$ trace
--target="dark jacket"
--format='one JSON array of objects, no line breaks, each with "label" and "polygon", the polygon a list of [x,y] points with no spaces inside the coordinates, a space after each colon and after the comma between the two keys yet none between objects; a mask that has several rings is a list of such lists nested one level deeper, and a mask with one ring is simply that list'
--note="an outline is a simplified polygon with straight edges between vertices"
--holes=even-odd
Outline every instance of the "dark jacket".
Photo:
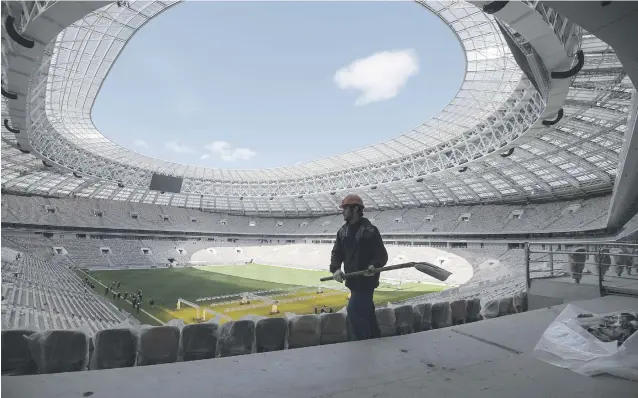
[{"label": "dark jacket", "polygon": [[[334,273],[341,268],[341,264],[344,263],[344,272],[347,273],[364,270],[373,265],[378,268],[384,266],[388,260],[388,255],[379,232],[377,228],[371,224],[367,218],[362,218],[357,225],[351,226],[347,223],[342,226],[338,232],[331,256],[330,268],[330,272]],[[352,290],[372,290],[379,286],[379,273],[371,277],[363,276],[348,278],[345,282],[346,286]]]}]

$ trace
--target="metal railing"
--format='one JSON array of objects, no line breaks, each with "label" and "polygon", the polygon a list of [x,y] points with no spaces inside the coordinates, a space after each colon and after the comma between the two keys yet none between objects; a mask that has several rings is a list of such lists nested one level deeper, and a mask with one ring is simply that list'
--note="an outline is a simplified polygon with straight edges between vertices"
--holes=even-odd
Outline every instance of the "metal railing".
[{"label": "metal railing", "polygon": [[634,243],[596,242],[549,242],[545,243],[526,243],[525,248],[525,260],[528,289],[534,279],[555,279],[570,283],[593,285],[598,285],[601,296],[613,294],[618,295],[638,296],[638,244]]}]

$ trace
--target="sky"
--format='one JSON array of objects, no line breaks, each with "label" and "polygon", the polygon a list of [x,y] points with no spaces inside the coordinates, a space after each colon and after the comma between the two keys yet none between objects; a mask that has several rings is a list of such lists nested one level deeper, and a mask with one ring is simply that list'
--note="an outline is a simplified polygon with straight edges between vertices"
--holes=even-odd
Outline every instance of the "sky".
[{"label": "sky", "polygon": [[415,127],[445,107],[458,91],[464,76],[465,68],[462,50],[452,31],[432,13],[413,2],[185,2],[172,7],[149,22],[127,44],[105,80],[92,111],[94,124],[106,137],[118,144],[142,154],[176,162],[216,168],[253,169],[293,165],[346,152],[395,137]]}]

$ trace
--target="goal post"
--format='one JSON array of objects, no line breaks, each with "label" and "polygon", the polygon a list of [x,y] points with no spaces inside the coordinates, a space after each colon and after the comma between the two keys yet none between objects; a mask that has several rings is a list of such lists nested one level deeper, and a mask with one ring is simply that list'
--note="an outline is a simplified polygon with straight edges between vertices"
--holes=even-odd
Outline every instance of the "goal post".
[{"label": "goal post", "polygon": [[177,304],[177,309],[179,310],[185,305],[192,307],[196,309],[197,316],[196,317],[198,320],[200,317],[200,306],[187,300],[180,298],[179,297]]},{"label": "goal post", "polygon": [[220,313],[209,308],[204,308],[202,312],[203,314],[203,320],[205,320],[206,313],[208,313],[214,317],[228,321],[232,321],[232,318],[227,315]]}]

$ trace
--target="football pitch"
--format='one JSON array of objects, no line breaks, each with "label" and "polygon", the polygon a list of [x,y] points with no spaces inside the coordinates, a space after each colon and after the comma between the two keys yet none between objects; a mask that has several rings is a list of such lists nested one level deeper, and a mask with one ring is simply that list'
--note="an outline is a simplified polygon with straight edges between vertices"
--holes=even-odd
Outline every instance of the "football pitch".
[{"label": "football pitch", "polygon": [[[112,282],[121,282],[120,288],[114,290],[123,293],[128,292],[130,296],[140,288],[143,293],[143,309],[164,322],[174,319],[182,319],[187,323],[195,322],[197,309],[183,305],[177,311],[177,301],[181,298],[199,305],[201,310],[207,308],[235,320],[248,315],[260,315],[269,316],[272,304],[276,299],[280,316],[287,312],[299,314],[313,313],[315,306],[321,307],[325,305],[337,311],[347,304],[347,290],[343,290],[343,285],[333,281],[320,283],[319,278],[331,275],[326,271],[319,271],[253,264],[226,266],[203,266],[179,268],[107,270],[87,272],[90,276],[106,286],[111,286]],[[400,290],[395,286],[382,281],[380,286],[375,292],[375,302],[379,304],[399,301],[432,292],[443,290],[445,286],[432,284],[414,283],[403,283]],[[123,300],[113,300],[110,293],[107,298],[117,306],[126,310],[144,323],[157,324],[156,321],[141,312],[138,316],[131,305]],[[249,305],[240,306],[239,302],[243,293],[252,293]],[[104,295],[104,286],[96,286],[96,293]],[[316,287],[321,284],[323,293],[317,293]],[[152,297],[155,306],[150,306],[148,302]],[[85,275],[80,271],[80,276],[83,280]]]}]

